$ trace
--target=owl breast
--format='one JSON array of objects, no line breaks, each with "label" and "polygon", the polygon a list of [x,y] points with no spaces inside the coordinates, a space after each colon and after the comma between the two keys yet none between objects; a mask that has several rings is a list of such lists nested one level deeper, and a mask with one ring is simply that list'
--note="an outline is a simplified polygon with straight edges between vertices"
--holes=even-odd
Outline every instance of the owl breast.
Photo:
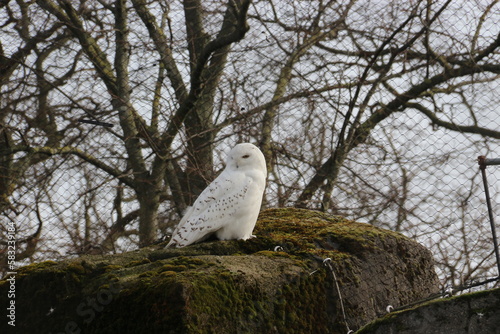
[{"label": "owl breast", "polygon": [[263,193],[265,182],[259,182],[251,178],[247,178],[250,182],[236,196],[241,196],[236,200],[240,203],[245,203],[235,210],[232,215],[228,217],[227,223],[220,229],[216,233],[217,238],[221,240],[241,239],[246,240],[252,237],[252,232],[255,226],[261,206]]}]

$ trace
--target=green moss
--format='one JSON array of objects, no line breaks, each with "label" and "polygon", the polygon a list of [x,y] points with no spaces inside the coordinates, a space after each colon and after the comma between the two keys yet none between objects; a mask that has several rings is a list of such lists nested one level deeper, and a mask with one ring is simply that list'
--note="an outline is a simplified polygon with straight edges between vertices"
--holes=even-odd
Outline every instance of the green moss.
[{"label": "green moss", "polygon": [[158,273],[154,271],[146,271],[148,272],[144,272],[140,274],[139,275],[140,278],[146,277],[150,277],[158,275]]},{"label": "green moss", "polygon": [[54,261],[43,261],[45,262],[35,263],[31,264],[18,269],[17,274],[18,278],[28,274],[30,272],[43,270],[57,265],[58,263]]},{"label": "green moss", "polygon": [[291,256],[288,253],[279,251],[270,251],[264,250],[266,251],[260,251],[255,253],[255,255],[259,255],[271,257],[284,257],[288,258]]},{"label": "green moss", "polygon": [[[340,285],[360,285],[359,269],[362,257],[392,247],[391,242],[405,239],[400,235],[319,212],[289,208],[264,210],[261,214],[254,233],[258,237],[246,241],[236,240],[201,243],[180,249],[165,249],[155,246],[124,254],[104,256],[85,256],[76,260],[68,260],[59,264],[47,262],[26,267],[19,271],[26,274],[19,281],[19,291],[29,294],[18,299],[31,301],[20,306],[18,314],[29,314],[26,324],[36,323],[42,332],[64,332],[63,324],[75,320],[83,332],[100,333],[134,332],[139,333],[173,332],[178,333],[227,333],[231,332],[250,333],[318,333],[345,332],[336,312],[338,306],[331,273],[321,262],[330,257]],[[96,320],[86,323],[76,312],[77,307],[104,292],[117,290],[111,295],[112,301],[95,314]],[[58,310],[48,318],[45,313],[56,304]],[[45,286],[38,282],[48,282]]]},{"label": "green moss", "polygon": [[174,263],[172,264],[189,266],[191,265],[195,266],[199,266],[205,264],[205,263],[206,262],[201,259],[194,257],[180,256],[175,258],[170,262]]},{"label": "green moss", "polygon": [[151,263],[151,260],[147,258],[143,258],[143,259],[131,261],[124,266],[127,267],[132,267],[139,266],[145,264]]},{"label": "green moss", "polygon": [[167,271],[171,271],[178,272],[187,270],[189,268],[185,265],[181,265],[167,264],[160,268],[159,272]]},{"label": "green moss", "polygon": [[[204,328],[212,328],[217,332],[231,332],[231,328],[228,328],[228,319],[245,321],[256,317],[257,313],[253,303],[249,301],[252,295],[239,287],[235,277],[234,277],[227,271],[221,276],[221,272],[212,274],[198,275],[189,274],[184,277],[188,291],[191,296],[189,307],[189,315],[190,319],[188,327],[193,333],[202,332]],[[218,324],[214,324],[214,319],[218,319]]]},{"label": "green moss", "polygon": [[267,238],[271,239],[289,253],[302,254],[306,253],[321,257],[332,254],[327,251],[334,251],[355,254],[365,251],[384,250],[386,238],[401,238],[410,240],[400,234],[380,229],[370,225],[351,221],[339,216],[332,216],[321,212],[291,208],[265,210],[260,214],[258,223],[254,232],[258,238]]},{"label": "green moss", "polygon": [[174,271],[164,271],[160,273],[160,276],[165,277],[174,276],[178,273]]},{"label": "green moss", "polygon": [[123,266],[119,265],[111,264],[113,265],[108,265],[103,267],[104,271],[107,272],[115,271],[123,268]]},{"label": "green moss", "polygon": [[75,262],[68,264],[68,266],[66,268],[67,271],[72,272],[76,274],[81,275],[85,274],[86,272],[85,268],[79,263]]},{"label": "green moss", "polygon": [[109,280],[111,282],[115,282],[119,281],[119,279],[117,275],[115,274],[110,274],[106,276],[107,280]]}]

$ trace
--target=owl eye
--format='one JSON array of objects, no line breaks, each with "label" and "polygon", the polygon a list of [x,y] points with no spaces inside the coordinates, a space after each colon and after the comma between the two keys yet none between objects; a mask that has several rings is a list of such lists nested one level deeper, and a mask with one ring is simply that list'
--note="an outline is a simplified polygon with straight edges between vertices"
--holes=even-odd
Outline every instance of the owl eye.
[{"label": "owl eye", "polygon": [[243,154],[242,158],[245,159],[249,158],[251,156],[248,154],[244,155]]}]

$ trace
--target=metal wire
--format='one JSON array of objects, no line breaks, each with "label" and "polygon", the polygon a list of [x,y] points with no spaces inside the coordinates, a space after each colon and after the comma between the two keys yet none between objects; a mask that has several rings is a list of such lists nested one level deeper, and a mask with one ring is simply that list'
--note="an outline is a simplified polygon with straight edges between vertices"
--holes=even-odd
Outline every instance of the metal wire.
[{"label": "metal wire", "polygon": [[323,260],[323,264],[328,267],[334,279],[334,281],[339,298],[342,314],[345,325],[347,330],[347,334],[349,334],[353,332],[349,327],[345,311],[343,300],[338,282],[332,265],[332,261],[331,258],[327,258]]}]

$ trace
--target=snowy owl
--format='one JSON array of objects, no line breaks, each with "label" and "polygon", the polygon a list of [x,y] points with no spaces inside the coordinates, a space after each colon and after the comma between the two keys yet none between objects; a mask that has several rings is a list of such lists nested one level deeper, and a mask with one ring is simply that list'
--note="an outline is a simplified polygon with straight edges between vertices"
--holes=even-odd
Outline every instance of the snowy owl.
[{"label": "snowy owl", "polygon": [[267,170],[264,155],[255,145],[248,143],[239,143],[229,152],[224,170],[197,198],[192,207],[189,207],[173,233],[167,247],[183,247],[203,240],[214,234],[219,240],[240,239],[246,240],[253,237],[252,233],[259,213],[266,181]]}]

